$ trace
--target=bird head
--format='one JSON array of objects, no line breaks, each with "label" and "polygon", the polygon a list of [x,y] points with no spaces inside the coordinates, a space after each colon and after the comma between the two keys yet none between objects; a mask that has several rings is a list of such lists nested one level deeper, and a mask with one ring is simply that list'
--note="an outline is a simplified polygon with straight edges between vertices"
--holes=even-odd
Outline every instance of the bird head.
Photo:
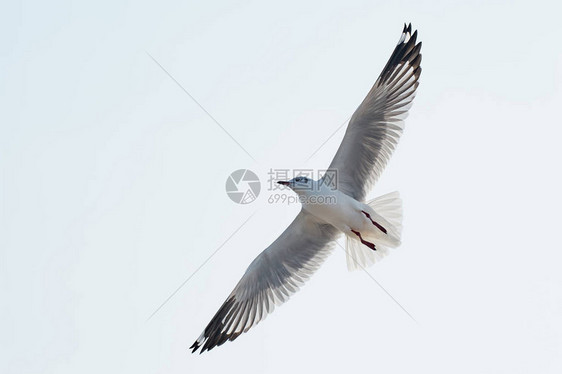
[{"label": "bird head", "polygon": [[281,185],[287,186],[293,190],[295,191],[299,191],[312,190],[314,186],[314,182],[312,179],[305,176],[298,176],[288,181],[278,181],[277,183]]}]

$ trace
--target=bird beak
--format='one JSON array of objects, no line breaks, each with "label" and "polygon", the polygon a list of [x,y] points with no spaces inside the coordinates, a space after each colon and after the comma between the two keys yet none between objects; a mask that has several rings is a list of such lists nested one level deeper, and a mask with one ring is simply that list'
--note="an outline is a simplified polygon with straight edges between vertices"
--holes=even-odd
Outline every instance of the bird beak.
[{"label": "bird beak", "polygon": [[281,185],[288,186],[290,185],[290,182],[286,181],[278,181],[277,183]]}]

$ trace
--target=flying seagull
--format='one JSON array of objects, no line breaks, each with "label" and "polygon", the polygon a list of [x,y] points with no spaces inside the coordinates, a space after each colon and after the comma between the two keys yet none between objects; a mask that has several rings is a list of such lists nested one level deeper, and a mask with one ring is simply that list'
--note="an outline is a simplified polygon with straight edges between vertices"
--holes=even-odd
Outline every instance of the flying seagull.
[{"label": "flying seagull", "polygon": [[405,25],[398,43],[376,82],[351,118],[342,142],[328,170],[336,171],[316,181],[303,176],[298,176],[289,181],[278,181],[298,194],[303,206],[299,214],[283,233],[252,262],[234,289],[207,326],[190,348],[194,352],[201,348],[200,353],[233,340],[261,321],[278,306],[287,301],[319,267],[331,252],[338,237],[343,233],[346,237],[347,266],[351,270],[371,265],[386,254],[388,249],[400,246],[401,222],[401,201],[397,192],[387,194],[365,203],[365,197],[382,172],[403,131],[404,122],[415,95],[421,70],[421,42],[416,44],[417,31],[412,32],[411,24]]}]

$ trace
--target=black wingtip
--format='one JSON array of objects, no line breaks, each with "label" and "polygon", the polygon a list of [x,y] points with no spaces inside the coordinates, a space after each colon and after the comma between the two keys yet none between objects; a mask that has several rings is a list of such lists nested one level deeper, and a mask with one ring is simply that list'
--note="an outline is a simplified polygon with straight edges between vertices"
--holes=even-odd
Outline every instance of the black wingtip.
[{"label": "black wingtip", "polygon": [[196,341],[192,344],[193,345],[188,348],[193,351],[191,351],[192,354],[196,352],[199,348],[200,346],[198,342]]},{"label": "black wingtip", "polygon": [[379,83],[383,83],[392,77],[395,67],[402,62],[408,61],[416,69],[421,61],[421,41],[416,44],[418,35],[417,29],[412,34],[412,26],[410,22],[408,25],[404,24],[404,28],[399,41],[396,47],[378,79]]}]

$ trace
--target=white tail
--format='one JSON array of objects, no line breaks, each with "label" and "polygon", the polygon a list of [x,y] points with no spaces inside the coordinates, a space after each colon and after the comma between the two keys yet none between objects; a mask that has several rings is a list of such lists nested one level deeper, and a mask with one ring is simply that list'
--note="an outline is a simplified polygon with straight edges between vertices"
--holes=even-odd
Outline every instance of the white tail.
[{"label": "white tail", "polygon": [[[348,236],[346,239],[347,266],[349,271],[365,268],[370,266],[384,257],[389,253],[388,247],[374,241],[376,247],[376,251],[374,251],[364,245],[358,240]],[[390,230],[399,240],[402,229],[402,201],[398,192],[397,191],[383,195],[372,200],[366,203],[371,207],[391,225]]]}]

